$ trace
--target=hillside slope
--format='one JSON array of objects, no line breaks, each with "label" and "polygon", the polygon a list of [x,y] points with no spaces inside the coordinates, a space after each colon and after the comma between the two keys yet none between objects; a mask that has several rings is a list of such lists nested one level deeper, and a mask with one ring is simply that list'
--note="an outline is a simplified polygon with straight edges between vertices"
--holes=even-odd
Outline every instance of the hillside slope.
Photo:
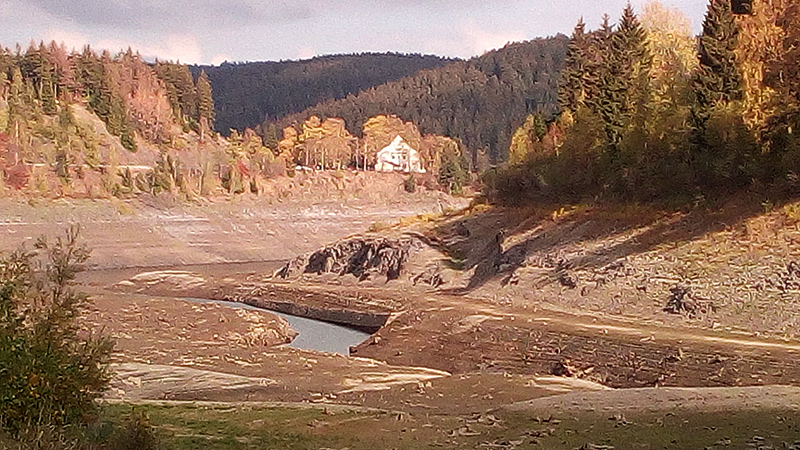
[{"label": "hillside slope", "polygon": [[238,63],[224,63],[219,66],[202,66],[190,67],[197,76],[202,69],[208,74],[215,92],[217,130],[226,135],[230,129],[242,130],[246,127],[255,127],[265,120],[274,120],[331,99],[339,99],[366,89],[415,74],[421,70],[440,67],[454,60],[429,55],[381,54],[368,53],[353,55],[336,55],[317,57],[309,60],[295,61]]},{"label": "hillside slope", "polygon": [[352,134],[360,134],[362,126],[368,118],[383,114],[394,114],[417,125],[423,133],[437,134],[459,139],[474,153],[485,148],[493,162],[505,159],[514,130],[523,123],[528,114],[540,112],[547,115],[558,111],[557,96],[558,82],[568,43],[568,37],[560,35],[556,37],[512,44],[468,61],[453,63],[441,68],[423,71],[416,75],[382,85],[343,99],[326,102],[278,121],[281,126],[300,123],[312,115],[343,118]]}]

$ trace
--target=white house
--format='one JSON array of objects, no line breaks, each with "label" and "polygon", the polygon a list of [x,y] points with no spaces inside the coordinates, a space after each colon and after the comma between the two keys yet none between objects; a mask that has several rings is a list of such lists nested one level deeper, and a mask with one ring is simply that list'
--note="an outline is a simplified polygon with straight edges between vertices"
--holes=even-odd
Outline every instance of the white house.
[{"label": "white house", "polygon": [[375,170],[379,172],[425,173],[426,171],[422,166],[422,162],[418,151],[409,146],[399,134],[391,144],[380,151],[377,155],[377,160]]}]

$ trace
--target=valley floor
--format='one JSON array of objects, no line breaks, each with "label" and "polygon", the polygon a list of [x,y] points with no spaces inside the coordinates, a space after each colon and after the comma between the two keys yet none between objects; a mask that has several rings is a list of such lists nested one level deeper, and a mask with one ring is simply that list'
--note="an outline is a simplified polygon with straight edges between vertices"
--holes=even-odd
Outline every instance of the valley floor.
[{"label": "valley floor", "polygon": [[[601,215],[593,211],[488,210],[442,216],[446,209],[467,206],[454,200],[429,195],[392,204],[354,203],[259,204],[249,199],[214,204],[165,208],[116,202],[58,202],[46,205],[4,204],[10,213],[0,227],[2,249],[23,237],[54,234],[67,223],[80,222],[95,253],[92,270],[81,275],[82,287],[96,300],[84,323],[87,330],[107,332],[116,340],[115,377],[107,399],[109,416],[120,415],[127,404],[141,405],[175,448],[350,448],[800,448],[800,384],[800,341],[791,326],[800,316],[793,284],[778,292],[769,283],[792,282],[786,269],[800,249],[785,209],[726,217],[696,213]],[[278,281],[271,276],[284,261],[369,228],[389,237],[409,232],[426,237],[431,246],[409,260],[409,275],[389,283],[325,275]],[[388,323],[347,357],[279,346],[294,334],[284,321],[269,313],[191,302],[189,298],[241,300],[247,296],[324,310],[389,315]],[[716,308],[671,314],[664,311],[671,288],[683,281],[695,285],[694,303],[715,302]],[[437,289],[413,283],[411,277],[435,266],[445,283]],[[774,316],[763,319],[755,314],[774,298],[782,299]],[[747,307],[735,307],[745,286],[754,286]],[[488,245],[500,229],[506,233],[498,248]],[[767,280],[759,292],[753,284],[756,279]],[[605,268],[605,282],[594,279]],[[622,259],[621,269],[607,269]],[[687,264],[681,255],[695,255]]]}]

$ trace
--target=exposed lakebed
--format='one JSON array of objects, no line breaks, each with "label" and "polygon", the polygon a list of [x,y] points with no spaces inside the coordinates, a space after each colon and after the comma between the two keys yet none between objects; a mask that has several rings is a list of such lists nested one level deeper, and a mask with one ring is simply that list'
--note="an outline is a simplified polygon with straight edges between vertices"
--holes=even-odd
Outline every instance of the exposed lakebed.
[{"label": "exposed lakebed", "polygon": [[359,330],[323,321],[278,312],[238,302],[234,302],[191,298],[184,299],[194,302],[219,304],[228,307],[256,311],[267,311],[285,319],[299,335],[288,346],[292,348],[341,354],[348,357],[350,347],[360,344],[369,338],[370,334]]}]

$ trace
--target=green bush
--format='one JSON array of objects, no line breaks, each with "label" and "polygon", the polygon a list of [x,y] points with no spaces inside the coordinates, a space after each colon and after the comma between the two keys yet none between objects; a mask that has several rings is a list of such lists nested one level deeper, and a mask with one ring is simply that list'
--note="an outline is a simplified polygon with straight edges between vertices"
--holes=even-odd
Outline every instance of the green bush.
[{"label": "green bush", "polygon": [[134,410],[129,415],[123,428],[116,431],[108,447],[109,450],[158,450],[164,448],[150,423],[149,419],[145,413]]},{"label": "green bush", "polygon": [[57,238],[52,245],[42,239],[37,242],[34,253],[22,250],[6,255],[0,255],[0,429],[10,437],[15,438],[42,430],[55,430],[55,434],[90,423],[95,412],[95,402],[106,389],[109,379],[108,365],[112,346],[108,340],[81,336],[77,320],[88,304],[87,296],[74,291],[74,281],[89,256],[88,250],[78,243],[77,228],[71,228],[65,236]]},{"label": "green bush", "polygon": [[404,190],[408,193],[415,193],[417,189],[417,182],[413,174],[404,180]]}]

